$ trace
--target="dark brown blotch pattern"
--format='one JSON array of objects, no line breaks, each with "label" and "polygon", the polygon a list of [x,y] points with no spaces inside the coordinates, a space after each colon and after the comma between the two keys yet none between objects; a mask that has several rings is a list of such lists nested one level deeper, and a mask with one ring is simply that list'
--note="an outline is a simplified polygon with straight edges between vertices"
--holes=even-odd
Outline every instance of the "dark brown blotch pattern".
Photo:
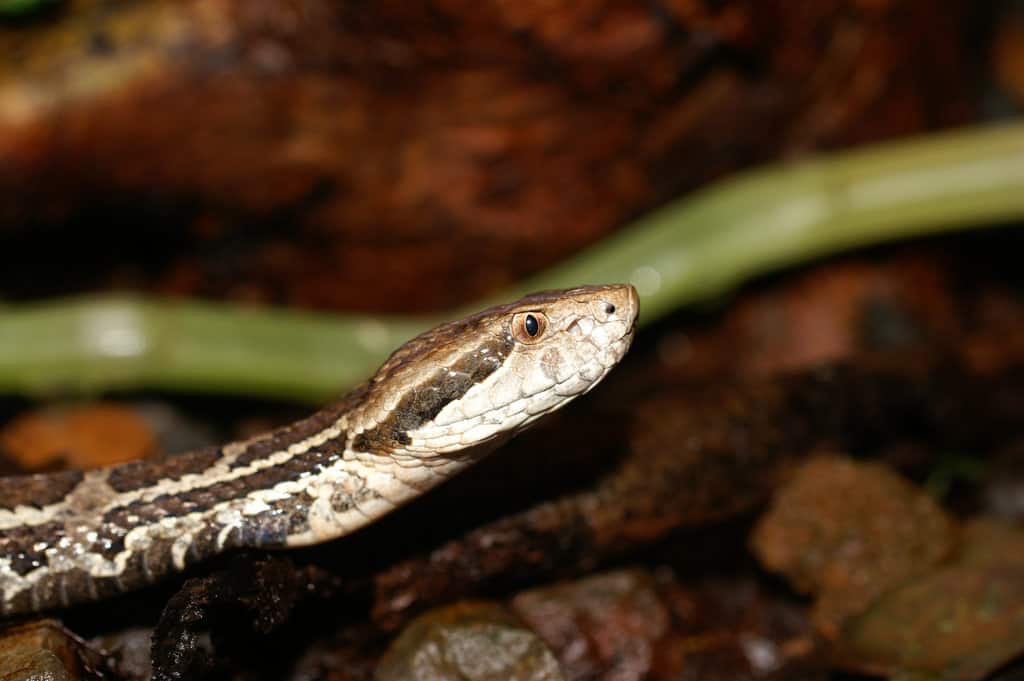
[{"label": "dark brown blotch pattern", "polygon": [[232,463],[231,469],[249,465],[327,428],[337,421],[348,406],[348,402],[342,402],[317,412],[309,417],[278,429],[262,437],[243,443],[234,443],[218,447],[209,447],[191,452],[156,459],[133,462],[119,466],[111,470],[107,480],[110,487],[119,493],[154,486],[163,480],[178,481],[186,475],[202,473],[222,459],[230,448],[241,447],[241,451]]},{"label": "dark brown blotch pattern", "polygon": [[40,508],[62,501],[83,479],[83,473],[79,471],[62,471],[54,473],[18,476],[0,478],[0,510],[12,511],[19,506],[26,506]]},{"label": "dark brown blotch pattern", "polygon": [[[136,501],[109,511],[103,518],[104,537],[113,541],[116,547],[117,536],[112,536],[107,532],[108,528],[115,535],[120,534],[119,529],[154,523],[166,518],[179,517],[192,513],[209,511],[217,505],[235,498],[241,498],[252,491],[271,488],[283,482],[297,480],[307,475],[314,474],[338,460],[343,454],[347,437],[345,432],[336,437],[295,456],[283,463],[256,471],[250,474],[173,494],[159,496],[150,501]],[[97,549],[107,550],[102,544]]]},{"label": "dark brown blotch pattern", "polygon": [[224,455],[221,447],[208,447],[202,449],[182,454],[124,464],[111,470],[107,478],[108,485],[116,492],[120,493],[153,486],[163,480],[179,480],[186,475],[201,473],[217,462]]},{"label": "dark brown blotch pattern", "polygon": [[340,405],[335,405],[318,412],[309,417],[280,428],[265,436],[247,443],[244,451],[240,453],[231,465],[232,468],[242,467],[262,459],[295,443],[306,439],[332,426],[341,416],[342,409]]},{"label": "dark brown blotch pattern", "polygon": [[411,441],[407,433],[418,428],[435,417],[447,405],[465,395],[473,386],[482,381],[500,368],[514,346],[514,341],[509,334],[482,345],[465,355],[452,365],[449,371],[438,369],[425,381],[409,391],[397,405],[390,416],[375,428],[364,432],[354,439],[353,448],[358,451],[386,455],[394,445],[408,445]]},{"label": "dark brown blotch pattern", "polygon": [[[111,561],[125,549],[125,537],[132,528],[191,513],[209,511],[219,503],[244,496],[248,493],[313,474],[338,460],[344,452],[347,435],[343,434],[294,457],[287,462],[234,479],[192,489],[177,495],[164,495],[147,502],[138,501],[113,509],[104,515],[96,530],[97,538],[87,550]],[[95,578],[80,570],[45,575],[32,589],[19,595],[9,607],[14,611],[28,609],[20,600],[34,599],[34,607],[53,607],[67,604],[67,593],[76,601],[102,597],[150,582],[174,570],[172,554],[173,538],[155,538],[146,550],[131,555],[123,573],[115,578]],[[241,527],[230,534],[224,547],[282,546],[289,535],[308,530],[308,513],[313,500],[305,492],[270,504],[267,511],[245,518]],[[11,560],[11,570],[23,576],[49,563],[44,550],[60,541],[66,534],[65,522],[54,521],[34,526],[20,526],[0,532],[0,554]],[[211,519],[193,539],[186,558],[192,563],[209,557],[218,551],[216,540],[222,526]],[[45,544],[39,551],[35,546]]]},{"label": "dark brown blotch pattern", "polygon": [[[11,569],[19,575],[25,575],[39,567],[49,564],[44,550],[56,545],[59,540],[65,536],[65,528],[62,522],[49,522],[33,526],[18,526],[4,530],[0,530],[0,555],[11,560]],[[43,547],[37,550],[37,544]]]}]

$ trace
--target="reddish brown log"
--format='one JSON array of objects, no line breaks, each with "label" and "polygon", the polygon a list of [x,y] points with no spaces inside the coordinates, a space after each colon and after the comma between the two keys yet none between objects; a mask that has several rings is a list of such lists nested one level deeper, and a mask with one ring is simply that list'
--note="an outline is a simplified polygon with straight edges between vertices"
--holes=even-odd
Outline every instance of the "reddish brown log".
[{"label": "reddish brown log", "polygon": [[825,0],[808,4],[760,0],[632,2],[628,0],[338,3],[325,0],[214,0],[125,2],[78,0],[47,22],[0,29],[0,217],[0,247],[11,263],[0,275],[0,291],[10,296],[65,292],[76,285],[133,286],[168,292],[285,301],[309,306],[413,310],[448,305],[542,268],[601,236],[628,218],[710,178],[767,159],[962,122],[968,109],[963,0],[949,0],[940,12],[927,0]]}]

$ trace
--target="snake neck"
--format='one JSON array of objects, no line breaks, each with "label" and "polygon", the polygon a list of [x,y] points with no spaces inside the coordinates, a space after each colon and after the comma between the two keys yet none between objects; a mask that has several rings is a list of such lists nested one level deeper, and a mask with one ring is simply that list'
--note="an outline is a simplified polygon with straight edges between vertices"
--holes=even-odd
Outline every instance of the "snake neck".
[{"label": "snake neck", "polygon": [[595,386],[622,357],[631,343],[637,311],[636,294],[630,286],[605,286],[541,293],[433,329],[399,348],[372,379],[337,403],[309,417],[255,438],[156,460],[131,463],[107,469],[0,479],[0,615],[28,612],[97,599],[142,586],[230,548],[291,548],[327,541],[359,529],[456,474],[506,438]]}]

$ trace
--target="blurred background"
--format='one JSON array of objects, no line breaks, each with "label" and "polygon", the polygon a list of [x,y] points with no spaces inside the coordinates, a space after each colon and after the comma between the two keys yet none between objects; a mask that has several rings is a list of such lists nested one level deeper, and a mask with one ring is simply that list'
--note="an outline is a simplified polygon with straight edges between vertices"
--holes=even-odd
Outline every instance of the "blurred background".
[{"label": "blurred background", "polygon": [[902,681],[1024,679],[1024,269],[1024,3],[1019,0],[522,0],[379,2],[308,0],[0,0],[0,474],[96,467],[251,436],[297,417],[370,373],[382,356],[425,324],[530,288],[628,279],[641,290],[643,326],[632,353],[606,384],[457,480],[356,536],[319,548],[218,563],[154,590],[67,612],[40,633],[0,634],[0,679],[13,660],[55,650],[67,678],[394,679],[535,679],[576,681],[893,678]]},{"label": "blurred background", "polygon": [[802,2],[690,1],[340,3],[284,1],[134,2],[5,0],[0,79],[0,292],[11,301],[90,290],[123,289],[334,310],[421,311],[444,309],[498,289],[568,256],[656,206],[732,172],[766,162],[1014,115],[1024,95],[1020,4],[1012,2],[889,2],[881,0]]}]

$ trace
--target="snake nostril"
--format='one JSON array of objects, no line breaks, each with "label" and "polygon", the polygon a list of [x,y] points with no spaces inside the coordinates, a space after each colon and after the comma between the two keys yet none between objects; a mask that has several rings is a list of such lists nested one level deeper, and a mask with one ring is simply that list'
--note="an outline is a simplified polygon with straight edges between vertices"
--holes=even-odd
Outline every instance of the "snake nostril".
[{"label": "snake nostril", "polygon": [[616,310],[616,306],[614,304],[610,303],[606,303],[605,306],[605,313],[609,315],[613,314]]}]

